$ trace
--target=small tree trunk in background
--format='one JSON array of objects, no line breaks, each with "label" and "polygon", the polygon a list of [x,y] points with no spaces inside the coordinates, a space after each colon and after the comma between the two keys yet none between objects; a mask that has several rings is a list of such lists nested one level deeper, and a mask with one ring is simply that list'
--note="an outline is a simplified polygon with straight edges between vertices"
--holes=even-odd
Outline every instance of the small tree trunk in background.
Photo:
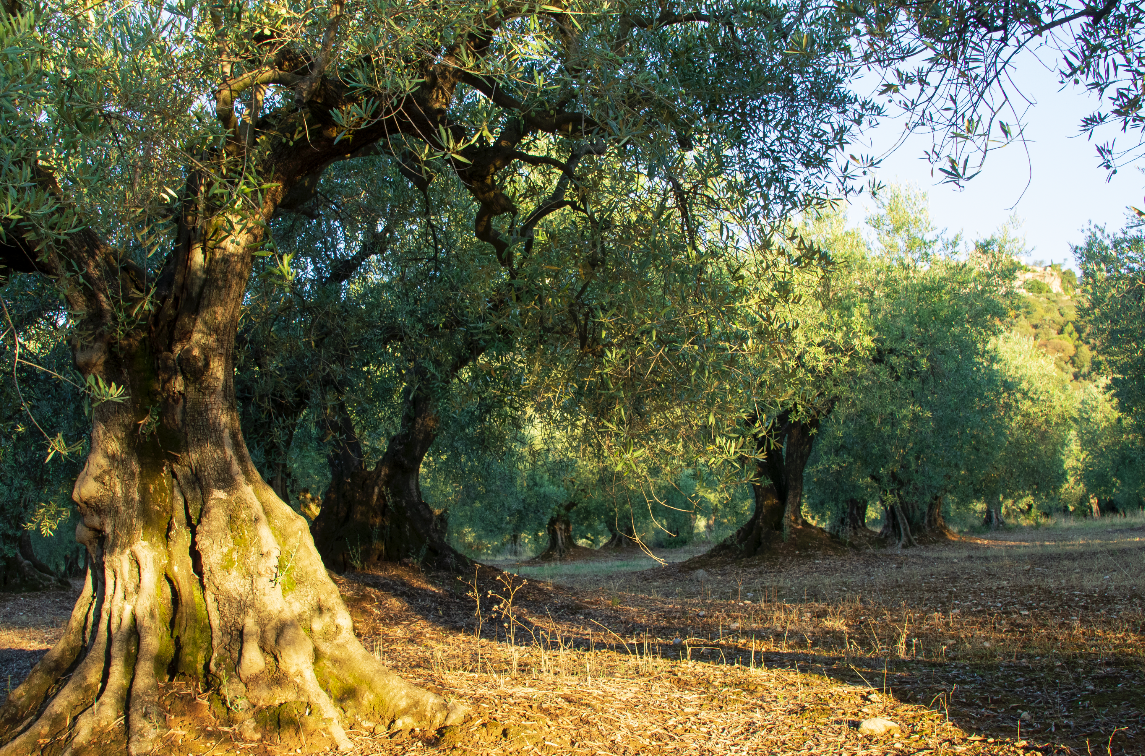
[{"label": "small tree trunk in background", "polygon": [[37,559],[33,561],[27,558],[26,554],[30,553],[30,538],[26,551],[24,542],[28,535],[27,530],[20,536],[19,547],[15,553],[0,562],[0,592],[50,591],[71,588],[67,580],[57,576]]},{"label": "small tree trunk in background", "polygon": [[1099,516],[1106,516],[1115,515],[1126,516],[1127,512],[1118,506],[1118,502],[1110,497],[1105,499],[1098,499],[1098,506]]},{"label": "small tree trunk in background", "polygon": [[[728,548],[745,557],[754,556],[764,550],[782,533],[785,509],[785,503],[780,497],[773,483],[765,478],[751,482],[754,498],[754,507],[752,517],[717,548]],[[764,464],[759,464],[757,469],[761,471]]]},{"label": "small tree trunk in background", "polygon": [[892,498],[884,502],[884,523],[879,535],[889,542],[893,542],[896,548],[905,548],[917,545],[910,528],[909,520],[897,498]]},{"label": "small tree trunk in background", "polygon": [[778,537],[782,537],[788,500],[787,489],[788,478],[785,465],[784,448],[786,434],[790,424],[787,419],[790,413],[784,412],[756,436],[757,453],[761,456],[755,462],[755,474],[752,484],[754,506],[751,518],[712,551],[729,550],[742,557],[756,556],[770,546]]},{"label": "small tree trunk in background", "polygon": [[938,495],[931,498],[926,511],[925,528],[928,533],[932,534],[945,536],[951,534],[945,522],[943,511],[944,503],[944,496]]},{"label": "small tree trunk in background", "polygon": [[611,536],[599,549],[604,550],[625,550],[636,549],[639,545],[636,537],[634,525],[631,516],[623,517],[618,511],[614,519],[606,521],[606,526]]},{"label": "small tree trunk in background", "polygon": [[[39,559],[34,552],[31,539],[31,531],[26,529],[21,533],[18,543],[18,548],[20,555],[38,571],[48,575],[55,575],[55,571]],[[64,585],[70,587],[64,580]]]},{"label": "small tree trunk in background", "polygon": [[850,542],[856,540],[865,534],[874,535],[866,526],[866,517],[868,506],[867,501],[856,498],[849,498],[839,511],[830,531],[842,540]]},{"label": "small tree trunk in background", "polygon": [[549,540],[547,548],[536,558],[542,560],[558,560],[564,558],[575,546],[572,534],[572,527],[569,515],[577,502],[570,502],[558,508],[546,525],[546,531]]},{"label": "small tree trunk in background", "polygon": [[345,404],[340,401],[333,406],[333,418],[328,411],[327,426],[335,441],[330,457],[332,479],[312,528],[317,546],[328,567],[335,570],[362,569],[382,562],[407,560],[457,572],[471,563],[447,542],[447,521],[443,513],[433,511],[422,497],[420,489],[420,469],[425,456],[436,437],[439,424],[428,389],[422,383],[410,390],[399,431],[391,438],[382,457],[371,470],[363,464],[361,447]]},{"label": "small tree trunk in background", "polygon": [[291,492],[292,486],[292,474],[286,459],[280,459],[275,463],[274,470],[274,475],[271,481],[271,486],[277,496],[283,501],[287,503],[292,502],[292,496]]},{"label": "small tree trunk in background", "polygon": [[802,500],[805,470],[813,449],[814,435],[821,421],[818,416],[806,421],[790,421],[791,412],[786,410],[756,436],[758,456],[752,485],[755,504],[751,518],[732,535],[714,548],[712,552],[731,551],[740,556],[749,557],[760,553],[779,540],[789,540],[796,530],[808,526],[802,514]]},{"label": "small tree trunk in background", "polygon": [[1005,522],[1001,512],[1002,501],[991,503],[987,502],[987,507],[983,522],[984,526],[991,529],[995,529],[1005,525]]}]

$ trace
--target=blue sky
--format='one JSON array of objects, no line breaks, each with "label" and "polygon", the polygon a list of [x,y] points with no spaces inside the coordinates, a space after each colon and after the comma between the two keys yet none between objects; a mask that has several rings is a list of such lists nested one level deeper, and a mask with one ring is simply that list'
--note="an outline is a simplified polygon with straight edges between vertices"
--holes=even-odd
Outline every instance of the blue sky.
[{"label": "blue sky", "polygon": [[[982,173],[960,189],[938,183],[941,175],[932,176],[922,153],[932,144],[929,135],[914,135],[883,161],[877,174],[884,183],[911,183],[928,192],[932,218],[936,225],[952,233],[962,231],[966,240],[988,236],[1016,214],[1030,251],[1024,261],[1061,262],[1074,267],[1069,245],[1082,242],[1083,230],[1090,221],[1118,229],[1124,224],[1128,205],[1142,207],[1145,176],[1137,166],[1124,167],[1109,181],[1098,163],[1094,142],[1076,134],[1080,118],[1094,110],[1095,102],[1081,87],[1061,90],[1055,75],[1031,53],[1024,53],[1013,78],[1025,97],[1033,101],[1025,120],[1029,156],[1019,143],[990,153]],[[891,147],[901,134],[902,123],[888,120],[866,135],[865,144],[855,144],[855,150],[877,155]],[[871,206],[864,195],[851,210],[852,222],[860,221]],[[1138,137],[1111,131],[1094,136],[1096,141],[1119,137],[1118,143]]]}]

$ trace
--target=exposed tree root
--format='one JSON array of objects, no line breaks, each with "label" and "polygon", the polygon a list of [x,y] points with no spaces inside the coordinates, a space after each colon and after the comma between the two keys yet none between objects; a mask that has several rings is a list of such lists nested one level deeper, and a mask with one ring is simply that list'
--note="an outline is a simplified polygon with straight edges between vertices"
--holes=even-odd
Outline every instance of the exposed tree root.
[{"label": "exposed tree root", "polygon": [[59,590],[63,588],[70,587],[67,581],[48,572],[38,569],[35,564],[24,558],[21,553],[17,552],[9,557],[0,561],[0,591],[9,592],[40,591]]}]

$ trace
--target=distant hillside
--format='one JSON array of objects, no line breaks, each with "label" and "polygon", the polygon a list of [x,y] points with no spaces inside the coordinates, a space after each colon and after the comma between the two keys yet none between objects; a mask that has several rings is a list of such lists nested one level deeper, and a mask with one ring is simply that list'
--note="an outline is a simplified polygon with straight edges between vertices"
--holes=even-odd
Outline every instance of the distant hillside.
[{"label": "distant hillside", "polygon": [[[1060,265],[1042,266],[1027,266],[1017,274],[1016,286],[1029,294],[1044,294],[1048,293],[1061,294],[1070,294],[1076,286],[1076,278],[1072,271],[1064,271],[1067,277],[1063,281],[1063,271]],[[1072,281],[1068,279],[1072,276]]]},{"label": "distant hillside", "polygon": [[1094,345],[1075,325],[1077,314],[1077,279],[1075,273],[1056,264],[1048,266],[1025,266],[1017,275],[1015,285],[1023,295],[1018,310],[1014,315],[1012,326],[1015,331],[1033,338],[1041,349],[1054,357],[1059,369],[1070,374],[1075,379],[1087,377],[1091,369]]}]

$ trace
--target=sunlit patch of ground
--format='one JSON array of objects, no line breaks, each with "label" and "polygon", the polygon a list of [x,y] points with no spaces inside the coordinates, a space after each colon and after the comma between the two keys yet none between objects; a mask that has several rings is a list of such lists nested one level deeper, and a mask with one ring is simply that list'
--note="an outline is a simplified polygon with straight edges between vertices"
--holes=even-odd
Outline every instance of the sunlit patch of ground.
[{"label": "sunlit patch of ground", "polygon": [[5,699],[8,691],[24,679],[38,660],[59,638],[77,597],[78,591],[60,591],[44,593],[0,594],[0,686],[0,701]]},{"label": "sunlit patch of ground", "polygon": [[[360,754],[438,753],[647,754],[1066,754],[1145,754],[1145,612],[1145,520],[1129,518],[981,535],[912,550],[793,556],[740,562],[677,563],[643,570],[655,562],[644,556],[519,568],[522,578],[483,568],[478,576],[427,575],[406,566],[339,579],[364,645],[413,681],[470,704],[474,718],[437,739],[367,730],[360,722],[350,733]],[[239,729],[216,727],[167,739],[165,753],[288,753],[284,745],[244,742]],[[55,593],[55,623],[14,622],[11,607],[32,597],[4,598],[0,639],[8,649],[45,648],[70,611],[70,597]],[[902,731],[877,737],[859,734],[857,722],[874,716],[894,720]],[[313,739],[302,750],[324,749],[326,744]]]}]

